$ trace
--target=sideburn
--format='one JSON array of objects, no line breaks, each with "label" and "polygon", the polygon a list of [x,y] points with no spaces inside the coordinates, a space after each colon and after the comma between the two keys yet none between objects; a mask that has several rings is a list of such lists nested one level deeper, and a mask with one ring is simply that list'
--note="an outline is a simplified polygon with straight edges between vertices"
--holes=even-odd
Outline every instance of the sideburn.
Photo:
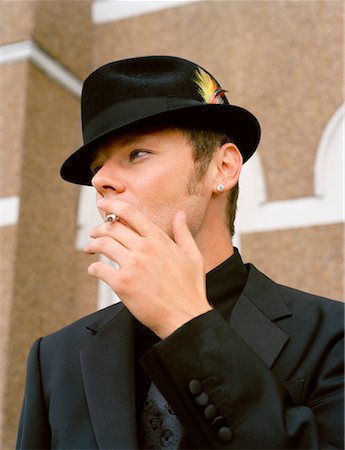
[{"label": "sideburn", "polygon": [[193,171],[187,183],[186,184],[186,195],[191,196],[201,196],[205,195],[202,182],[205,174],[206,172],[205,167],[201,169],[199,165],[196,165],[195,171]]}]

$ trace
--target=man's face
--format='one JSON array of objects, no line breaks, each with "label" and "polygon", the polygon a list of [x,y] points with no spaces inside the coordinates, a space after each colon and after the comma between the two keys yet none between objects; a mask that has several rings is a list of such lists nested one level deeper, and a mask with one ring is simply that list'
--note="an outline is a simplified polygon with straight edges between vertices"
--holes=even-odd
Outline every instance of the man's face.
[{"label": "man's face", "polygon": [[[114,138],[103,144],[97,151],[90,167],[95,173],[92,183],[96,190],[98,197],[115,198],[129,203],[136,207],[164,231],[171,236],[171,228],[172,220],[177,211],[181,210],[185,211],[190,229],[196,238],[201,230],[212,194],[212,181],[208,170],[201,180],[197,178],[195,163],[192,156],[192,146],[182,131],[171,128],[147,133],[122,135]],[[104,218],[105,211],[100,211]]]}]

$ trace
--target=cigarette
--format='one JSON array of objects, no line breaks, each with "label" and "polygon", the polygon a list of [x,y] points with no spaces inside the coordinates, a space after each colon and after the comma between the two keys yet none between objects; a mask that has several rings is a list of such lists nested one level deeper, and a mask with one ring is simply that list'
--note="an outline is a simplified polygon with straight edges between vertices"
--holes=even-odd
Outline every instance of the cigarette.
[{"label": "cigarette", "polygon": [[117,216],[113,213],[109,214],[105,216],[105,221],[108,222],[112,223],[113,222],[117,221],[119,219],[118,216]]}]

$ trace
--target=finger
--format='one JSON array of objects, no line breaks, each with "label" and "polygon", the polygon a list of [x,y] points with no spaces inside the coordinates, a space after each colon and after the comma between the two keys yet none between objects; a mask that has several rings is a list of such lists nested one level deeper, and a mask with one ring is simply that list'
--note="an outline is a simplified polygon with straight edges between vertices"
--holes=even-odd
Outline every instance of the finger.
[{"label": "finger", "polygon": [[128,249],[134,249],[136,246],[138,240],[143,238],[133,230],[122,223],[118,222],[112,224],[104,223],[93,229],[90,233],[90,237],[96,239],[102,237],[107,237],[111,238],[119,243]]},{"label": "finger", "polygon": [[92,276],[98,278],[106,283],[116,292],[117,279],[119,275],[119,271],[115,268],[110,265],[100,261],[93,263],[88,267],[88,273]]},{"label": "finger", "polygon": [[194,257],[196,256],[200,256],[200,252],[195,241],[193,236],[188,226],[185,213],[183,211],[179,211],[175,216],[173,220],[173,236],[175,243],[189,255]]},{"label": "finger", "polygon": [[112,213],[119,217],[119,220],[124,222],[141,236],[145,237],[153,234],[159,228],[151,221],[137,208],[129,203],[118,200],[110,199],[101,199],[97,201],[97,206],[108,214]]},{"label": "finger", "polygon": [[105,236],[92,240],[84,249],[85,252],[91,254],[101,254],[105,256],[109,259],[116,262],[121,266],[129,256],[129,251],[124,247],[113,239]]}]

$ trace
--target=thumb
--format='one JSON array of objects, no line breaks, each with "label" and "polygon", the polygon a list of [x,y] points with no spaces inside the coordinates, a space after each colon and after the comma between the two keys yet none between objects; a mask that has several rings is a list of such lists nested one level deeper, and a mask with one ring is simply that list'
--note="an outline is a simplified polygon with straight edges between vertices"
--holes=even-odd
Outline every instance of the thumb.
[{"label": "thumb", "polygon": [[176,213],[176,214],[173,220],[173,237],[176,244],[189,255],[192,256],[201,255],[199,250],[192,234],[187,224],[186,215],[184,211],[180,211]]}]

